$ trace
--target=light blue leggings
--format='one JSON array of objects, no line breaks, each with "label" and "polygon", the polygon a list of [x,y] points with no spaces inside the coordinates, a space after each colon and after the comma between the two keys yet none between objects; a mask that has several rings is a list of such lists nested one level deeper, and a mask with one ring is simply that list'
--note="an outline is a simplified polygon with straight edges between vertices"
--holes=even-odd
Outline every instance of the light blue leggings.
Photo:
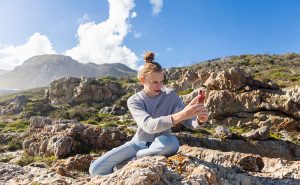
[{"label": "light blue leggings", "polygon": [[168,156],[173,155],[177,152],[179,148],[179,144],[178,140],[175,136],[171,135],[163,135],[156,137],[154,141],[148,147],[145,142],[135,141],[129,141],[122,145],[118,147],[111,150],[96,160],[90,165],[89,172],[91,176],[100,175],[106,175],[112,173],[113,167],[116,165],[134,157],[140,158],[145,156],[156,155],[161,155]]}]

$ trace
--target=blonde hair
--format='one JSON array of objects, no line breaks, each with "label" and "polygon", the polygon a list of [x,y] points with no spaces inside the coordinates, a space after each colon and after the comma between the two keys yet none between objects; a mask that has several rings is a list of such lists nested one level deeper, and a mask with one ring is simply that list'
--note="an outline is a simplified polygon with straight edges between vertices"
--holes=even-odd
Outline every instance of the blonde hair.
[{"label": "blonde hair", "polygon": [[155,54],[153,52],[147,51],[145,55],[144,54],[144,59],[145,63],[141,69],[138,74],[138,78],[139,80],[142,76],[146,76],[153,72],[162,72],[163,70],[160,64],[154,61]]}]

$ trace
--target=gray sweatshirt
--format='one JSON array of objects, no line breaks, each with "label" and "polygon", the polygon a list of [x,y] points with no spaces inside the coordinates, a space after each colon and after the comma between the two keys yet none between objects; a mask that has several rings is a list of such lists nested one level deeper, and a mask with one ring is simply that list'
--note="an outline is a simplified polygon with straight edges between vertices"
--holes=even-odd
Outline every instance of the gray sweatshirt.
[{"label": "gray sweatshirt", "polygon": [[[128,108],[137,124],[138,128],[136,134],[134,135],[133,140],[148,142],[153,142],[156,137],[163,134],[171,134],[171,129],[174,125],[171,118],[171,114],[181,111],[185,106],[181,99],[173,90],[169,89],[162,89],[159,95],[153,97],[149,97],[143,90],[135,94],[128,99],[127,104]],[[199,126],[196,116],[194,118],[184,121],[183,124],[187,127],[193,129],[197,129]]]}]

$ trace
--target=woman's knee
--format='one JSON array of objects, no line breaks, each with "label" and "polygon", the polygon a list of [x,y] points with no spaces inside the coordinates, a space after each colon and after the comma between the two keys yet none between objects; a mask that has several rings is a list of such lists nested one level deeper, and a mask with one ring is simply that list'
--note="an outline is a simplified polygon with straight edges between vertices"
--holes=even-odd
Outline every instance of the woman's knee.
[{"label": "woman's knee", "polygon": [[92,162],[89,168],[89,173],[91,176],[102,175],[102,171],[100,166],[96,165],[93,161],[93,164]]},{"label": "woman's knee", "polygon": [[162,136],[158,136],[157,139],[163,146],[164,144],[165,152],[170,155],[176,153],[178,151],[179,147],[179,142],[177,138],[175,136],[171,135],[160,135]]},{"label": "woman's knee", "polygon": [[91,163],[89,168],[89,172],[91,176],[100,175],[106,175],[113,172],[112,171],[113,167],[118,164],[126,160],[135,156],[138,149],[137,148],[139,147],[135,146],[135,144],[130,142],[126,142],[126,143],[116,148],[114,148],[100,157],[96,160]]}]

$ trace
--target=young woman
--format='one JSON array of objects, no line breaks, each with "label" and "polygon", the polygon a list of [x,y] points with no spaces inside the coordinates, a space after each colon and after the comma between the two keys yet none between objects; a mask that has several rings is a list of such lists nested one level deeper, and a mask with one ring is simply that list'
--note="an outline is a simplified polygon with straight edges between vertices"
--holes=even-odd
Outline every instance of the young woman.
[{"label": "young woman", "polygon": [[179,143],[176,137],[171,134],[171,128],[178,124],[182,123],[189,128],[195,129],[207,121],[208,117],[207,109],[202,104],[197,101],[199,97],[195,97],[187,106],[184,106],[183,102],[174,91],[167,89],[162,89],[164,77],[162,67],[156,62],[154,62],[154,53],[150,52],[147,52],[144,57],[145,63],[138,76],[138,77],[144,88],[139,92],[130,97],[127,102],[128,108],[132,115],[138,126],[137,131],[132,140],[127,142],[121,146],[113,149],[94,161],[91,165],[89,171],[91,176],[100,175],[106,175],[112,173],[113,167],[127,160],[132,159],[140,158],[144,156],[155,155],[161,155],[168,156],[173,155],[179,150]]}]

